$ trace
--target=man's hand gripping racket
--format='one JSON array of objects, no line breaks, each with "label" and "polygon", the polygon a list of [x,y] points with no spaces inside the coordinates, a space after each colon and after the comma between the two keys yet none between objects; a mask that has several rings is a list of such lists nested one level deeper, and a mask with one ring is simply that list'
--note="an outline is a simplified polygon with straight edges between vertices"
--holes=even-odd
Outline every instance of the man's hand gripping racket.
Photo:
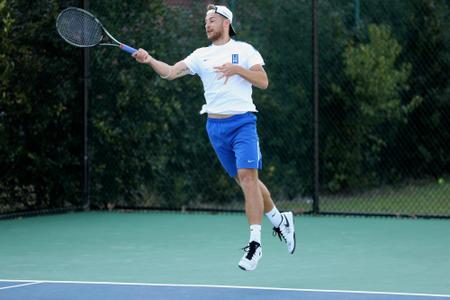
[{"label": "man's hand gripping racket", "polygon": [[146,63],[150,56],[146,50],[140,48],[135,52],[131,55],[140,63]]}]

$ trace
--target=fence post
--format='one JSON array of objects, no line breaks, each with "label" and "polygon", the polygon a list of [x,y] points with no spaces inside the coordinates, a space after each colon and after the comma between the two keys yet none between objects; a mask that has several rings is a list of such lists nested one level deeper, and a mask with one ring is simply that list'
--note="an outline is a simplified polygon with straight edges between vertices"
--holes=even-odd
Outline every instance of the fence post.
[{"label": "fence post", "polygon": [[313,66],[312,79],[312,86],[313,104],[314,110],[313,114],[314,122],[314,177],[313,206],[313,214],[320,214],[319,199],[319,131],[319,71],[318,67],[319,61],[318,34],[318,18],[317,14],[318,10],[318,0],[312,0],[312,62]]},{"label": "fence post", "polygon": [[355,8],[354,10],[355,18],[355,27],[358,28],[359,28],[360,20],[360,0],[354,0],[354,4]]},{"label": "fence post", "polygon": [[[83,181],[82,185],[83,193],[83,207],[85,210],[89,210],[90,206],[89,177],[89,167],[88,128],[88,115],[89,101],[90,79],[90,52],[88,47],[83,50],[83,81],[84,85],[83,94],[84,101],[83,116],[83,144],[84,142],[83,151]],[[83,8],[87,10],[89,9],[89,0],[83,0]]]}]

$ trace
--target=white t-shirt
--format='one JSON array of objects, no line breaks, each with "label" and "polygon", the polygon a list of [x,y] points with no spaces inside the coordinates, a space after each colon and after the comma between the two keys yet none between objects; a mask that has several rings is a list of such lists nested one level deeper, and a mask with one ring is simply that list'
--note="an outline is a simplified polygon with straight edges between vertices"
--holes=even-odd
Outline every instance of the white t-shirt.
[{"label": "white t-shirt", "polygon": [[252,100],[252,84],[240,76],[236,75],[229,77],[227,83],[224,84],[226,78],[218,79],[221,74],[215,71],[214,67],[220,66],[226,63],[230,63],[237,64],[247,69],[257,64],[264,65],[264,61],[260,53],[249,44],[231,39],[228,43],[218,46],[213,44],[207,47],[199,48],[183,60],[189,69],[192,75],[199,74],[203,84],[206,103],[202,108],[200,113],[229,114],[239,114],[251,111],[256,112],[256,108]]}]

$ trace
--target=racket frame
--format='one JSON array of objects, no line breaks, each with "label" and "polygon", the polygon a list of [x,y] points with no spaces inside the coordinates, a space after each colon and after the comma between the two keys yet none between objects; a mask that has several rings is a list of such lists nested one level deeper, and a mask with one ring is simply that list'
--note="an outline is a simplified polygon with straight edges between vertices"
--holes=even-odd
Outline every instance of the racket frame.
[{"label": "racket frame", "polygon": [[[65,12],[69,10],[77,10],[85,14],[90,16],[100,27],[102,31],[102,37],[100,41],[95,44],[89,45],[84,45],[76,44],[67,39],[60,32],[58,25],[56,26],[59,34],[66,42],[74,46],[82,48],[91,48],[99,45],[103,46],[107,46],[118,47],[122,50],[132,54],[137,51],[136,49],[120,42],[111,35],[106,29],[103,25],[98,18],[88,11],[77,7],[69,7],[60,12],[57,18],[56,23],[57,25],[59,19],[63,14]],[[108,43],[102,42],[105,38],[104,34],[110,39],[115,43]]]}]

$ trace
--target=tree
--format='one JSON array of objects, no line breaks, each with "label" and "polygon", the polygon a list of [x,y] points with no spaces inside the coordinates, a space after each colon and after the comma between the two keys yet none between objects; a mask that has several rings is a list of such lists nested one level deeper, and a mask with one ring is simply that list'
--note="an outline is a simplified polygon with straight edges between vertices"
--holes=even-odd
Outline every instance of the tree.
[{"label": "tree", "polygon": [[57,14],[62,6],[72,2],[47,1],[1,0],[0,5],[0,20],[1,24],[0,39],[0,116],[0,165],[0,210],[27,209],[34,209],[66,206],[64,202],[80,203],[80,159],[81,139],[77,138],[81,129],[81,111],[79,87],[80,69],[76,63],[81,59],[79,53],[60,51],[64,46],[62,41],[57,37],[54,22]]},{"label": "tree", "polygon": [[394,134],[401,124],[405,122],[407,116],[421,99],[416,97],[410,104],[402,104],[402,93],[408,89],[407,83],[411,70],[411,66],[405,63],[397,67],[397,61],[401,52],[401,46],[392,36],[390,28],[384,25],[379,26],[372,24],[368,26],[368,41],[359,43],[350,42],[343,53],[343,60],[342,81],[331,85],[331,95],[327,98],[326,109],[333,111],[334,118],[326,129],[324,152],[325,170],[329,189],[336,190],[367,186],[377,182],[380,178],[376,168],[381,158],[381,151],[392,142]]},{"label": "tree", "polygon": [[450,138],[450,102],[450,86],[448,76],[450,72],[450,45],[449,41],[450,27],[450,20],[448,16],[448,2],[441,0],[428,0],[424,1],[412,1],[411,4],[414,9],[405,25],[410,29],[405,36],[406,52],[402,54],[402,60],[411,62],[413,68],[407,84],[412,88],[404,95],[408,98],[418,94],[424,100],[409,117],[407,125],[403,127],[396,137],[396,143],[406,149],[402,155],[392,155],[394,150],[385,152],[385,156],[391,166],[395,166],[398,173],[405,177],[423,178],[427,176],[440,177],[450,172],[450,146],[448,142]]}]

